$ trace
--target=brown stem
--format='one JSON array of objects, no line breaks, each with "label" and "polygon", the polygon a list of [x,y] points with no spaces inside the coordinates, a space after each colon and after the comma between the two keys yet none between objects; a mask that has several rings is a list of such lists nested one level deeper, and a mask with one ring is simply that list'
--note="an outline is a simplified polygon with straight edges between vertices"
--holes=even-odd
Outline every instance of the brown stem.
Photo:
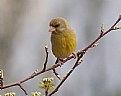
[{"label": "brown stem", "polygon": [[105,32],[101,35],[100,35],[90,44],[79,52],[77,53],[80,54],[82,50],[83,51],[87,51],[90,47],[91,49],[91,46],[101,39],[103,37],[110,32],[112,32],[113,29],[114,31],[114,27],[118,24],[121,19],[121,15],[119,15],[119,17],[113,25]]},{"label": "brown stem", "polygon": [[48,61],[48,55],[49,55],[47,46],[45,46],[46,57],[43,69],[44,72],[46,69],[46,68]]},{"label": "brown stem", "polygon": [[18,86],[23,90],[26,95],[27,95],[27,94],[26,90],[22,87],[20,83],[18,83]]},{"label": "brown stem", "polygon": [[45,96],[48,96],[48,91],[45,91]]},{"label": "brown stem", "polygon": [[65,77],[63,77],[63,78],[56,88],[47,96],[52,96],[54,93],[58,91],[58,90],[66,80],[71,74],[74,70],[81,62],[78,61],[82,58],[80,57],[82,56],[78,57],[76,62],[70,71],[69,71]]}]

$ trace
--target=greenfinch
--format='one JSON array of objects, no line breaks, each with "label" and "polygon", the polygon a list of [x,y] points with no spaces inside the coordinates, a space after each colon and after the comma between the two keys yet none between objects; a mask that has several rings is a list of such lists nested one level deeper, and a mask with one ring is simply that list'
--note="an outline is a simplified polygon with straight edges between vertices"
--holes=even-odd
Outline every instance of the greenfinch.
[{"label": "greenfinch", "polygon": [[62,59],[67,58],[70,54],[74,53],[73,52],[76,48],[76,38],[74,30],[70,27],[66,19],[59,17],[58,18],[52,19],[49,24],[50,27],[49,32],[51,32],[51,37],[52,51],[55,56],[56,57]]}]

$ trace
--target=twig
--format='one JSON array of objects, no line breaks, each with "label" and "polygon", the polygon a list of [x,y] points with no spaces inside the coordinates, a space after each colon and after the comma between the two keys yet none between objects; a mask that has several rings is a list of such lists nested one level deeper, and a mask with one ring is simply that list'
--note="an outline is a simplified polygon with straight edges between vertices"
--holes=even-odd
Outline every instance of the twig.
[{"label": "twig", "polygon": [[45,47],[46,57],[43,69],[44,72],[46,69],[46,68],[48,61],[48,49],[47,44]]},{"label": "twig", "polygon": [[3,70],[0,70],[0,87],[3,87],[4,83],[4,77]]},{"label": "twig", "polygon": [[93,42],[83,49],[76,54],[79,54],[83,51],[87,51],[90,47],[91,49],[92,44],[93,45],[103,37],[107,34],[113,31],[115,26],[118,24],[121,19],[121,15],[119,15],[119,17],[113,25],[105,32],[104,32],[96,38]]},{"label": "twig", "polygon": [[[24,79],[17,82],[6,85],[0,86],[0,89],[3,89],[15,86],[18,86],[19,82],[20,84],[24,83],[29,80],[43,73],[54,69],[60,66],[61,65],[62,65],[66,62],[72,59],[73,58],[75,57],[71,56],[70,56],[64,60],[63,59],[63,63],[59,63],[55,64],[48,68],[46,68],[46,67],[48,60],[48,51],[45,52],[47,52],[46,55],[46,60],[45,61],[43,70],[38,71],[35,73],[29,76]],[[116,30],[114,27],[117,25],[117,22],[118,24],[121,19],[121,14],[118,19],[116,21],[106,32],[102,33],[100,34],[102,35],[100,35],[91,43],[86,47],[80,51],[76,53],[77,55],[78,56],[82,58],[89,48],[90,48],[98,41],[107,34],[111,32],[115,29]],[[62,84],[61,84],[57,86],[59,87],[63,84],[64,80],[66,80],[68,77],[68,75],[72,74],[71,73],[70,71],[65,79],[64,77],[61,82]],[[48,95],[50,96],[52,94]],[[23,88],[22,90],[24,91]],[[73,72],[73,69],[72,70]],[[57,89],[58,91],[58,88]]]},{"label": "twig", "polygon": [[26,95],[27,95],[27,94],[26,90],[22,87],[20,83],[18,83],[18,86],[23,90]]},{"label": "twig", "polygon": [[74,70],[81,62],[79,62],[82,57],[83,56],[80,56],[78,57],[76,62],[72,68],[67,74],[64,78],[63,76],[63,78],[56,88],[47,96],[52,96],[54,93],[58,91],[58,90],[61,86],[71,74]]},{"label": "twig", "polygon": [[[59,74],[54,67],[53,71],[54,75],[60,80],[61,80],[61,78]],[[55,64],[59,63],[57,64],[63,63],[60,58],[57,58],[55,62]],[[61,65],[60,66],[61,68]]]},{"label": "twig", "polygon": [[45,96],[48,96],[48,90],[45,90]]},{"label": "twig", "polygon": [[61,80],[61,78],[58,72],[54,69],[53,68],[53,72],[56,77],[60,80]]}]

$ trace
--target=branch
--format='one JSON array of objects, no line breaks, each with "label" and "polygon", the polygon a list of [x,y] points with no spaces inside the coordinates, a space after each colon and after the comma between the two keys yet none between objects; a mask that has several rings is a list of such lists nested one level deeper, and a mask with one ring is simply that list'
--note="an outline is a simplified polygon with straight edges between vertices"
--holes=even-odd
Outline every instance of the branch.
[{"label": "branch", "polygon": [[46,57],[43,69],[44,72],[46,69],[47,64],[48,60],[48,49],[47,44],[45,47]]},{"label": "branch", "polygon": [[58,91],[58,90],[67,79],[71,74],[74,70],[82,61],[79,60],[83,57],[80,56],[78,57],[76,62],[72,68],[67,74],[64,78],[63,76],[63,78],[56,88],[47,96],[52,96],[54,93]]},{"label": "branch", "polygon": [[[41,70],[35,72],[29,76],[24,79],[17,82],[6,85],[0,86],[0,89],[3,89],[11,87],[18,86],[19,83],[20,84],[25,83],[26,81],[30,80],[39,75],[43,73],[54,69],[60,66],[60,65],[64,65],[65,63],[73,58],[74,58],[74,56],[70,56],[62,61],[64,62],[62,63],[53,64],[51,67],[47,68],[46,68],[48,60],[48,52],[46,47],[45,46],[46,55],[46,59],[44,64],[44,68]],[[121,19],[121,15],[119,15],[119,17],[113,25],[106,31],[102,33],[91,43],[86,47],[80,51],[76,53],[79,59],[80,56],[80,60],[88,50],[90,47],[91,49],[93,45],[103,37],[107,34],[113,31],[113,30],[117,30],[119,28],[116,29],[115,27],[119,22]],[[77,64],[75,62],[75,64],[72,69],[73,70],[70,70],[68,74],[67,74],[65,78],[62,79],[62,80],[55,90],[56,91],[52,91],[54,92],[49,95],[50,96],[52,94],[54,94],[60,87],[63,83],[73,71],[76,67]],[[25,94],[27,94],[24,90],[24,89],[20,87],[20,85],[19,86],[22,90],[23,90]],[[78,59],[77,60],[78,62]]]},{"label": "branch", "polygon": [[115,28],[114,27],[118,24],[121,19],[121,15],[119,15],[119,17],[113,25],[105,32],[104,32],[100,35],[90,44],[79,52],[76,54],[80,54],[82,50],[83,51],[87,51],[90,47],[91,49],[91,45],[92,46],[103,37],[110,32],[112,32]]},{"label": "branch", "polygon": [[23,90],[26,95],[27,95],[27,93],[25,89],[24,89],[20,83],[18,83],[18,86]]},{"label": "branch", "polygon": [[[121,20],[121,15],[120,15],[116,22],[105,32],[104,33],[102,29],[101,32],[101,34],[90,44],[79,52],[78,51],[77,56],[78,56],[80,57],[78,57],[76,62],[72,68],[62,80],[58,85],[48,96],[51,96],[58,91],[58,90],[61,86],[71,74],[74,70],[81,62],[78,61],[83,57],[83,56],[89,48],[93,48],[91,47],[104,36],[108,33],[112,31],[112,30],[116,30],[121,28],[115,28],[116,24]],[[65,60],[67,61],[69,60],[74,57],[72,56],[68,58]],[[79,55],[80,55],[81,56],[79,56]]]}]

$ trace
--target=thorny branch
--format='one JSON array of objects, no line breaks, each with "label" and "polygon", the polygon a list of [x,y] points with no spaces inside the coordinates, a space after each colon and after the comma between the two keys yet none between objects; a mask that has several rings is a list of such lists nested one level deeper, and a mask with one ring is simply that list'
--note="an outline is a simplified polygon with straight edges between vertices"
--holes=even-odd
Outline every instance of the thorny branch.
[{"label": "thorny branch", "polygon": [[[103,32],[101,30],[101,34],[91,43],[86,47],[85,48],[81,50],[76,53],[78,57],[76,61],[76,62],[73,67],[61,81],[58,85],[48,96],[50,96],[56,92],[58,91],[58,90],[61,86],[63,84],[73,71],[79,64],[78,64],[80,60],[89,49],[92,48],[93,45],[97,43],[97,41],[98,41],[107,34],[113,31],[114,30],[121,29],[121,28],[117,28],[116,26],[119,22],[121,19],[121,15],[119,15],[119,17],[116,21],[107,31]],[[1,86],[0,85],[0,89],[5,89],[11,87],[19,86],[24,92],[27,96],[27,94],[26,90],[20,85],[22,84],[31,79],[32,79],[37,76],[43,73],[54,69],[60,66],[60,65],[64,65],[65,63],[75,57],[71,56],[70,56],[62,61],[64,62],[60,64],[59,63],[55,64],[48,68],[45,67],[47,67],[48,59],[48,49],[49,48],[45,47],[46,55],[46,57],[43,69],[41,70],[39,70],[35,72],[29,76],[24,79],[17,82],[16,82],[9,84]]]}]

